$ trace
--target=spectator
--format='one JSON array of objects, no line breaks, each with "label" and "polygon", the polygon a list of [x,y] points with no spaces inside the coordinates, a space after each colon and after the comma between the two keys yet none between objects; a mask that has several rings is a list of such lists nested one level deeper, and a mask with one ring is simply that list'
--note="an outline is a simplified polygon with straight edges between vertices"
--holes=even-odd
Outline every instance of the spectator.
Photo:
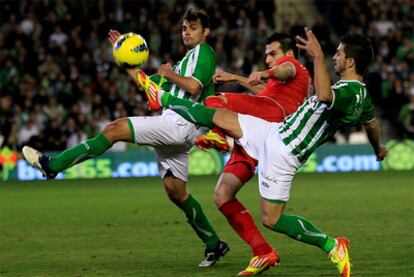
[{"label": "spectator", "polygon": [[[73,132],[82,132],[92,137],[98,129],[98,123],[103,121],[99,114],[110,120],[121,114],[150,114],[141,93],[130,82],[127,76],[113,64],[110,45],[106,41],[107,28],[118,28],[123,32],[133,31],[142,34],[147,40],[151,51],[146,71],[154,72],[158,65],[166,62],[175,63],[177,57],[182,57],[185,53],[175,28],[180,28],[180,17],[187,6],[198,6],[207,10],[212,20],[212,31],[210,44],[215,46],[217,65],[224,70],[242,73],[265,67],[261,60],[263,53],[259,46],[266,43],[260,39],[267,37],[275,28],[273,19],[275,8],[273,1],[177,1],[171,5],[164,1],[73,1],[56,0],[52,1],[25,1],[23,6],[18,2],[8,1],[0,7],[1,14],[6,16],[0,17],[0,126],[4,144],[15,147],[20,126],[32,115],[33,121],[40,131],[57,121],[59,126],[70,117],[74,118],[79,129]],[[378,57],[368,74],[367,84],[371,92],[383,88],[383,94],[373,95],[374,101],[384,108],[383,113],[390,126],[397,126],[402,123],[394,113],[408,116],[407,109],[409,101],[414,60],[413,33],[413,6],[409,0],[399,1],[338,1],[316,2],[316,6],[320,7],[321,15],[313,18],[313,28],[325,48],[329,49],[333,38],[354,29],[371,35]],[[278,29],[298,33],[303,31],[304,19],[302,15],[293,18],[291,23],[288,18]],[[38,136],[31,142],[41,146],[39,150],[50,150],[47,136]],[[397,132],[391,127],[390,138],[401,137],[405,131]],[[396,105],[391,112],[389,100]],[[78,15],[73,21],[72,14]]]},{"label": "spectator", "polygon": [[67,42],[68,38],[67,34],[65,34],[62,30],[61,26],[57,25],[56,27],[55,25],[54,32],[50,35],[49,40],[49,47],[52,48],[58,47],[62,45]]},{"label": "spectator", "polygon": [[56,119],[50,121],[46,128],[42,132],[43,138],[43,142],[45,142],[44,148],[46,146],[48,150],[53,151],[59,151],[65,149],[67,139],[68,138],[62,135],[64,134],[60,126],[60,122]]},{"label": "spectator", "polygon": [[62,123],[64,115],[64,111],[65,112],[63,107],[61,104],[57,102],[57,98],[53,96],[49,98],[49,100],[47,106],[44,107],[44,111],[50,120],[55,121],[59,124]]},{"label": "spectator", "polygon": [[18,133],[18,140],[17,140],[19,148],[23,147],[24,145],[28,143],[31,138],[38,135],[40,131],[38,127],[36,126],[31,118],[28,118],[28,119],[24,125],[20,129]]}]

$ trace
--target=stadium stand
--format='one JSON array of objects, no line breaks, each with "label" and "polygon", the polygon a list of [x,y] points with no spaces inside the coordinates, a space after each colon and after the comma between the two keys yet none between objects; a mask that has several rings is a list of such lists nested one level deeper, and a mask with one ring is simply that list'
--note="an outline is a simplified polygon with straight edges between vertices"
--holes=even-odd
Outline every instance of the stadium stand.
[{"label": "stadium stand", "polygon": [[[180,17],[188,8],[196,6],[207,10],[211,18],[213,32],[209,43],[216,49],[218,69],[247,75],[252,71],[264,68],[263,57],[263,47],[266,37],[275,30],[300,33],[306,23],[312,27],[329,54],[333,54],[337,38],[349,31],[363,32],[369,35],[374,43],[377,56],[367,75],[367,84],[381,116],[386,125],[385,139],[414,138],[414,48],[413,21],[414,7],[411,0],[373,1],[314,1],[313,5],[320,15],[313,17],[303,17],[300,12],[282,20],[276,20],[275,16],[283,13],[278,7],[278,1],[157,1],[57,1],[1,1],[0,16],[0,148],[5,145],[18,150],[26,143],[40,150],[62,150],[94,135],[110,121],[128,115],[144,115],[150,113],[142,95],[124,73],[113,64],[110,44],[106,40],[107,31],[111,28],[122,32],[131,31],[142,34],[146,38],[150,48],[151,56],[146,68],[147,73],[154,73],[158,65],[165,62],[174,63],[185,51],[180,42]],[[345,143],[352,131],[359,131],[357,126],[354,130],[344,130]],[[218,90],[241,90],[236,86],[218,88]]]}]

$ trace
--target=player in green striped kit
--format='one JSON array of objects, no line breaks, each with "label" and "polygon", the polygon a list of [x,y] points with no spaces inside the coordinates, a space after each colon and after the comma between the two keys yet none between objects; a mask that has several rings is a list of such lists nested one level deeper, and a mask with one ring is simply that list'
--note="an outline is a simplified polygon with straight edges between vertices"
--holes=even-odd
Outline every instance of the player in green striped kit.
[{"label": "player in green striped kit", "polygon": [[[60,172],[76,164],[104,153],[116,142],[121,141],[153,146],[157,155],[158,167],[168,197],[174,203],[185,213],[188,222],[206,247],[204,260],[198,266],[207,267],[214,265],[219,258],[229,251],[227,244],[220,240],[207,218],[198,200],[189,193],[186,187],[188,176],[188,155],[195,138],[204,133],[206,129],[185,120],[176,113],[170,110],[165,110],[161,116],[120,118],[111,123],[98,135],[53,157],[49,157],[32,148],[25,146],[23,152],[25,159],[44,174],[48,179],[53,178]],[[168,64],[161,65],[158,70],[158,75],[153,77],[167,91],[177,97],[195,101],[191,103],[201,102],[207,97],[215,93],[215,89],[212,80],[216,66],[214,50],[206,43],[206,39],[210,32],[208,15],[204,11],[191,9],[183,16],[182,29],[182,40],[188,51],[184,58],[173,67]],[[113,45],[120,33],[110,29],[109,40]],[[140,70],[134,69],[128,69],[128,74],[135,80]]]},{"label": "player in green striped kit", "polygon": [[[363,75],[373,57],[372,46],[366,37],[356,34],[348,34],[342,38],[334,57],[335,69],[342,79],[331,87],[323,53],[319,44],[311,30],[305,28],[306,38],[297,37],[298,47],[305,50],[314,58],[314,78],[316,95],[311,97],[292,114],[281,123],[270,123],[257,118],[221,109],[213,109],[173,97],[158,90],[146,90],[150,105],[153,109],[167,107],[175,111],[188,120],[211,128],[215,126],[220,128],[235,139],[246,151],[251,156],[259,161],[259,189],[261,197],[261,216],[263,225],[272,230],[286,235],[296,240],[318,247],[328,254],[331,260],[337,267],[341,276],[348,277],[352,274],[349,253],[349,240],[344,238],[335,238],[323,232],[307,219],[284,212],[289,199],[292,180],[296,172],[315,149],[333,135],[340,127],[348,126],[360,121],[364,124],[370,142],[379,161],[383,160],[388,151],[380,142],[379,125],[375,118],[373,106],[363,80]],[[267,261],[256,261],[265,267]],[[143,87],[148,87],[148,83],[140,82]]]}]

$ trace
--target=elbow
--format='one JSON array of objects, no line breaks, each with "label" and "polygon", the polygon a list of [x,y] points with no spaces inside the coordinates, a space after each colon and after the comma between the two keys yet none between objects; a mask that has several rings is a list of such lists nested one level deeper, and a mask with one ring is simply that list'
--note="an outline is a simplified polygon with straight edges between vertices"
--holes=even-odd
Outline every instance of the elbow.
[{"label": "elbow", "polygon": [[377,120],[374,118],[373,120],[367,123],[364,123],[364,126],[367,132],[373,130],[375,130],[379,128]]},{"label": "elbow", "polygon": [[197,95],[201,93],[202,89],[202,86],[198,83],[194,83],[196,84],[192,84],[187,88],[187,92],[188,92],[193,95]]},{"label": "elbow", "polygon": [[257,87],[250,89],[250,91],[254,94],[258,94],[264,90],[264,86],[263,88],[255,88]]},{"label": "elbow", "polygon": [[331,103],[333,99],[332,100],[332,95],[330,93],[326,93],[322,94],[320,93],[318,94],[317,95],[317,96],[320,102]]}]

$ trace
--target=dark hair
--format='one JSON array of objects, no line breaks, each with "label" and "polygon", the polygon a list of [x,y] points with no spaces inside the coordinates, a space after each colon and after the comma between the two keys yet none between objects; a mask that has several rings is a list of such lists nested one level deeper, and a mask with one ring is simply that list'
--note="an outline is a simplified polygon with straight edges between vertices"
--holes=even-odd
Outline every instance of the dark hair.
[{"label": "dark hair", "polygon": [[372,45],[369,39],[365,36],[360,34],[354,33],[349,33],[342,37],[340,41],[344,46],[344,52],[346,58],[353,58],[355,62],[356,68],[356,73],[360,75],[364,75],[365,71],[367,70],[368,66],[372,61],[374,56]]},{"label": "dark hair", "polygon": [[273,42],[279,42],[281,46],[280,46],[283,52],[285,53],[289,50],[293,51],[296,58],[298,55],[298,49],[296,45],[296,42],[293,36],[290,35],[285,33],[275,33],[273,34],[267,38],[266,44],[270,44]]},{"label": "dark hair", "polygon": [[183,20],[192,21],[196,21],[199,19],[201,23],[203,29],[208,28],[209,28],[210,24],[209,21],[209,17],[205,11],[204,10],[194,9],[190,9],[184,14],[183,19]]}]

